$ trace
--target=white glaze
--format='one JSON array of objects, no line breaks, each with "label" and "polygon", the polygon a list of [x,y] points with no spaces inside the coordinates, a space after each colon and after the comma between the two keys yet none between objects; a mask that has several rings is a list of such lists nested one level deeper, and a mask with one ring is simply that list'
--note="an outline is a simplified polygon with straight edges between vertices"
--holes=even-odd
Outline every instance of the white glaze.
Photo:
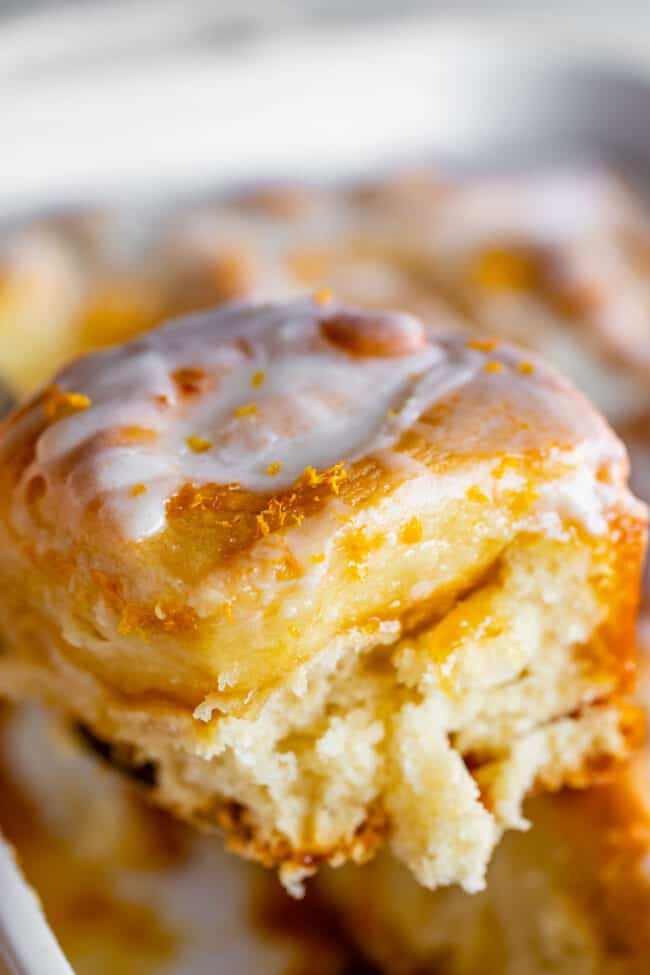
[{"label": "white glaze", "polygon": [[[399,313],[363,313],[303,298],[281,303],[239,302],[171,323],[125,346],[86,357],[65,369],[55,381],[61,390],[86,395],[91,406],[48,425],[37,440],[35,461],[25,471],[18,492],[18,501],[36,474],[47,481],[49,511],[65,511],[68,525],[77,522],[90,502],[100,497],[127,536],[139,541],[165,527],[167,501],[184,484],[238,484],[252,491],[270,495],[291,486],[308,466],[321,470],[374,453],[397,458],[391,450],[404,431],[413,427],[425,436],[434,436],[419,420],[426,410],[457,389],[488,382],[495,385],[497,402],[507,393],[517,403],[518,385],[525,384],[529,404],[554,416],[565,413],[562,398],[578,413],[567,422],[571,440],[593,444],[587,481],[601,462],[620,460],[618,446],[599,419],[554,380],[515,377],[516,367],[488,375],[485,370],[488,356],[460,338],[427,338],[419,320]],[[593,530],[601,523],[599,498],[578,486],[571,512]],[[145,428],[155,433],[151,442],[129,446],[115,444],[115,433],[122,427]],[[184,394],[173,377],[178,369],[198,369],[204,372],[198,392]],[[490,416],[469,417],[468,450],[482,429],[491,438]],[[338,315],[350,320],[336,344],[322,320]],[[379,349],[353,356],[345,349],[378,335]],[[13,438],[35,420],[28,410],[17,422]],[[197,436],[211,445],[203,452],[195,452],[187,440]],[[16,518],[28,517],[27,506],[19,503]],[[74,453],[75,458],[62,475],[62,463]],[[238,409],[253,404],[256,412],[239,414]],[[134,486],[145,485],[146,491],[134,497]],[[280,463],[279,473],[271,474],[268,466]],[[264,377],[260,386],[253,379],[260,372]],[[435,436],[445,436],[444,421]]]},{"label": "white glaze", "polygon": [[[113,433],[121,427],[145,427],[159,435],[154,443],[129,447],[99,444],[76,463],[65,484],[65,509],[73,519],[97,494],[109,500],[129,536],[140,540],[164,527],[166,501],[184,483],[237,483],[255,492],[272,493],[292,485],[308,465],[320,470],[389,447],[436,397],[468,379],[480,359],[474,352],[452,363],[442,346],[423,342],[410,354],[398,356],[352,356],[322,337],[320,320],[337,312],[336,305],[322,306],[308,298],[280,304],[238,303],[172,323],[118,349],[90,356],[71,365],[56,380],[60,389],[89,396],[91,407],[53,423],[38,439],[36,459],[24,476],[25,485],[37,473],[55,486],[54,469],[66,456],[101,433]],[[177,369],[199,367],[213,388],[192,396],[182,396],[172,376]],[[389,336],[411,340],[423,327],[408,315],[394,313],[381,315]],[[197,435],[213,445],[202,453],[192,451],[187,439]],[[255,414],[236,415],[238,407],[256,406]],[[145,483],[147,492],[133,498],[131,488]],[[255,389],[252,378],[260,371],[265,375],[262,385]],[[273,477],[266,469],[279,462],[281,471]],[[363,313],[357,313],[360,330],[364,323]],[[167,405],[161,406],[158,397],[166,397]]]}]

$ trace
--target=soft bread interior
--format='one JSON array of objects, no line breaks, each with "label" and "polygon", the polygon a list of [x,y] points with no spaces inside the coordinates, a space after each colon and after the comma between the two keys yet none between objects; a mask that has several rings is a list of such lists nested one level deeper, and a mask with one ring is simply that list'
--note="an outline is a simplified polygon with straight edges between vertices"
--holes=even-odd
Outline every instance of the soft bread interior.
[{"label": "soft bread interior", "polygon": [[617,680],[607,669],[597,678],[598,625],[606,618],[599,596],[599,569],[592,566],[590,549],[555,541],[523,538],[506,550],[481,582],[424,631],[391,642],[390,630],[374,645],[335,643],[294,675],[288,685],[273,693],[254,720],[229,717],[220,720],[201,760],[169,747],[160,751],[162,789],[183,807],[193,808],[202,794],[208,807],[218,780],[220,795],[244,805],[258,843],[265,838],[271,851],[279,831],[293,849],[317,856],[336,851],[342,836],[353,853],[362,859],[375,837],[365,835],[370,811],[378,805],[396,851],[424,885],[432,887],[458,880],[471,890],[482,886],[485,863],[503,827],[524,825],[520,803],[541,776],[558,785],[580,772],[589,755],[621,753],[625,736],[617,709],[584,708],[590,703],[611,693]]},{"label": "soft bread interior", "polygon": [[392,622],[346,632],[297,669],[249,716],[223,715],[205,703],[191,719],[160,707],[133,706],[111,697],[69,662],[45,668],[24,657],[5,662],[5,681],[10,688],[43,691],[107,738],[131,747],[134,764],[153,761],[156,768],[155,797],[187,819],[225,828],[233,845],[266,863],[280,865],[285,884],[294,888],[323,861],[366,860],[386,838],[421,883],[429,887],[458,881],[468,890],[481,889],[489,856],[504,827],[526,827],[521,810],[522,799],[536,784],[556,788],[566,782],[589,780],[593,767],[625,755],[638,719],[610,700],[622,678],[607,656],[610,603],[602,598],[611,583],[611,562],[593,556],[603,540],[554,539],[523,533],[435,618],[413,622],[411,633]]}]

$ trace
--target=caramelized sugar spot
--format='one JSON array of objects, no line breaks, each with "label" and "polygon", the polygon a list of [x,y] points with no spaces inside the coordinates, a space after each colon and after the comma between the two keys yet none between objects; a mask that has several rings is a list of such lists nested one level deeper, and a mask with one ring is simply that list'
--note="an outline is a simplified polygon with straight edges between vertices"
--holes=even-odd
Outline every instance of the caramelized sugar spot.
[{"label": "caramelized sugar spot", "polygon": [[284,532],[301,528],[304,520],[315,515],[336,498],[343,518],[347,519],[346,511],[368,505],[379,495],[385,495],[387,471],[377,459],[366,459],[350,466],[339,464],[325,471],[307,470],[290,489],[276,494],[261,494],[245,490],[239,484],[223,485],[216,484],[196,485],[186,482],[167,504],[167,527],[156,536],[138,543],[139,557],[160,565],[175,576],[191,584],[217,567],[222,568],[265,537],[273,536],[274,541],[280,541]]},{"label": "caramelized sugar spot", "polygon": [[426,339],[424,328],[417,319],[410,320],[409,327],[403,327],[388,314],[358,315],[351,313],[339,312],[320,320],[320,328],[327,341],[353,356],[362,357],[368,356],[397,357],[413,354],[425,346]]},{"label": "caramelized sugar spot", "polygon": [[172,379],[182,394],[187,395],[192,395],[197,394],[201,391],[205,378],[205,371],[197,367],[183,367],[176,370],[172,373]]},{"label": "caramelized sugar spot", "polygon": [[25,500],[28,505],[36,504],[47,492],[47,483],[45,479],[42,475],[35,475],[28,483],[25,492]]}]

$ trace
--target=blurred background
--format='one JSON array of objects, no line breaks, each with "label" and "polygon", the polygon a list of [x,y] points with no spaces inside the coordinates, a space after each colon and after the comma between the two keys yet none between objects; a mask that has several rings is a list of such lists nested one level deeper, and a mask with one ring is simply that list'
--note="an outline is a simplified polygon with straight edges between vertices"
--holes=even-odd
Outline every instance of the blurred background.
[{"label": "blurred background", "polygon": [[[629,444],[636,490],[650,499],[650,220],[646,201],[650,168],[650,9],[647,2],[470,2],[290,0],[73,2],[0,0],[0,381],[16,400],[45,382],[71,356],[129,338],[168,317],[251,293],[284,294],[327,286],[341,297],[368,305],[408,307],[436,326],[512,338],[555,361],[600,407]],[[283,972],[296,943],[305,943],[308,975],[378,973],[341,932],[269,892],[260,874],[142,804],[120,780],[70,744],[70,735],[36,708],[0,712],[0,824],[19,849],[22,863],[79,975],[241,975],[249,971]],[[507,942],[510,930],[495,905],[488,940]],[[546,877],[536,849],[523,845],[527,876]],[[513,921],[535,941],[533,911]],[[475,964],[462,972],[485,972],[479,942]],[[510,885],[516,893],[519,870],[513,858]],[[536,971],[559,971],[543,956]],[[423,894],[422,919],[435,910]]]}]

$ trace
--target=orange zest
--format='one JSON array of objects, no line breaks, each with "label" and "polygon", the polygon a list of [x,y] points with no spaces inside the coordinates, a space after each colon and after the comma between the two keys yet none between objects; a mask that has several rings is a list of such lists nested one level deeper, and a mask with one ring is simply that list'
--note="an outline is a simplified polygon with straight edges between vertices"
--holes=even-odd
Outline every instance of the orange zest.
[{"label": "orange zest", "polygon": [[45,413],[48,419],[54,421],[59,420],[78,412],[88,409],[92,404],[91,399],[82,393],[68,392],[61,390],[59,386],[53,385],[45,392],[44,407]]},{"label": "orange zest", "polygon": [[185,440],[188,446],[194,453],[203,453],[209,450],[213,445],[211,441],[197,435],[191,435]]},{"label": "orange zest", "polygon": [[257,413],[257,406],[254,402],[249,404],[243,405],[236,408],[233,412],[233,416],[242,416],[253,415]]}]

